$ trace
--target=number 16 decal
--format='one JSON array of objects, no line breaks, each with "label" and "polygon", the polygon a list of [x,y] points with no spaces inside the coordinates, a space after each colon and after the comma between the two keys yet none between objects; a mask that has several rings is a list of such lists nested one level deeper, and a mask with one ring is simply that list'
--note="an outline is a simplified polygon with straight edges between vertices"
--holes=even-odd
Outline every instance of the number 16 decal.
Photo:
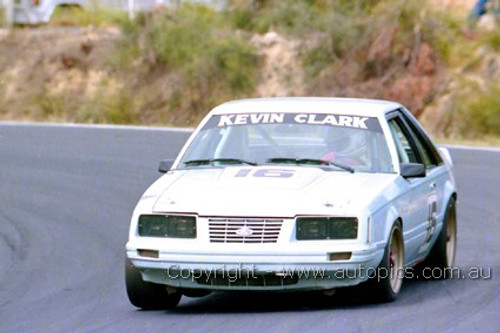
[{"label": "number 16 decal", "polygon": [[279,169],[261,169],[255,170],[248,168],[240,169],[234,176],[239,178],[244,177],[258,177],[279,178],[289,178],[295,175],[295,170]]}]

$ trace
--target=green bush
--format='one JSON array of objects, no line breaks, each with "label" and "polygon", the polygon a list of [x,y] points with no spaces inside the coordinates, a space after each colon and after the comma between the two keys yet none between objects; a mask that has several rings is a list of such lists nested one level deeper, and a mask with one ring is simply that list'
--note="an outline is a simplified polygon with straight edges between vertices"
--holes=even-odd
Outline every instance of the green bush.
[{"label": "green bush", "polygon": [[290,0],[286,1],[269,1],[269,4],[262,10],[256,13],[253,20],[251,28],[257,32],[264,33],[273,30],[286,34],[295,35],[300,35],[309,30],[314,24],[315,17],[314,19],[315,8],[312,6],[310,1]]},{"label": "green bush", "polygon": [[500,83],[492,81],[483,86],[476,83],[468,82],[467,85],[463,84],[463,89],[460,89],[454,103],[454,107],[449,110],[450,126],[447,134],[461,137],[474,139],[486,136],[493,136],[498,135],[498,130],[500,127]]},{"label": "green bush", "polygon": [[202,60],[204,55],[212,50],[213,46],[217,41],[216,30],[222,28],[218,21],[219,15],[209,8],[202,6],[181,6],[177,11],[167,11],[150,16],[146,26],[146,39],[148,52],[154,51],[159,62],[167,65],[172,68],[177,69],[181,68],[187,64],[192,64],[198,60]]},{"label": "green bush", "polygon": [[432,11],[427,13],[422,22],[422,36],[424,40],[428,41],[433,48],[442,59],[450,62],[456,53],[456,48],[467,48],[467,46],[459,43],[460,39],[460,30],[462,25],[461,18],[455,13],[451,13],[448,11]]},{"label": "green bush", "polygon": [[[409,50],[414,52],[421,43],[428,42],[439,57],[448,61],[452,56],[460,28],[460,20],[452,13],[437,10],[429,6],[427,0],[398,0],[376,1],[329,1],[323,8],[317,8],[320,14],[315,21],[314,29],[320,33],[323,37],[304,52],[304,66],[309,76],[313,78],[326,68],[335,69],[334,64],[340,59],[347,61],[354,61],[365,67],[366,74],[361,79],[375,75],[385,75],[385,69],[386,65],[396,66],[403,63],[403,59]],[[391,49],[386,51],[390,57],[382,64],[373,64],[367,57],[376,39],[385,29],[389,35]],[[374,71],[370,66],[375,66],[380,69]]]},{"label": "green bush", "polygon": [[427,42],[437,51],[439,56],[445,58],[449,57],[452,47],[456,42],[459,32],[461,24],[460,18],[454,13],[448,11],[435,9],[430,6],[428,0],[390,0],[380,2],[380,4],[374,8],[373,17],[374,22],[369,24],[374,27],[375,32],[384,26],[390,26],[395,24],[398,27],[397,44],[411,46],[415,43],[422,42]]},{"label": "green bush", "polygon": [[361,17],[372,9],[380,0],[360,0],[356,1],[348,0],[289,0],[285,1],[279,0],[262,0],[251,1],[231,0],[229,5],[234,26],[237,28],[259,33],[264,33],[272,30],[284,34],[299,36],[304,36],[305,34],[317,31],[325,31],[326,25],[333,12],[336,15],[351,19],[356,19],[356,16]]},{"label": "green bush", "polygon": [[194,5],[183,5],[176,8],[166,8],[161,11],[138,16],[133,25],[129,23],[122,25],[127,38],[121,43],[124,54],[119,59],[134,59],[126,54],[138,53],[148,65],[151,72],[156,67],[160,67],[181,78],[173,91],[173,97],[169,104],[171,108],[180,108],[192,113],[194,117],[198,118],[218,103],[230,99],[249,96],[254,92],[258,71],[258,58],[255,50],[244,36],[234,31],[225,19],[225,13],[216,11],[206,6]]}]

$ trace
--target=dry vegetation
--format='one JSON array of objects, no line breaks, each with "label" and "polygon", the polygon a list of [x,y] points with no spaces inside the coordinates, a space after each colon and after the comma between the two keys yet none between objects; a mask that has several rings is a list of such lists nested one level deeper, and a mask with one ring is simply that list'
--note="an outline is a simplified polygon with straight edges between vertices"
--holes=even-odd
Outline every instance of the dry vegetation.
[{"label": "dry vegetation", "polygon": [[83,11],[57,14],[51,25],[34,29],[19,28],[0,32],[0,120],[21,120],[192,126],[214,105],[230,99],[263,96],[291,96],[302,95],[382,98],[400,101],[415,113],[436,136],[459,138],[476,138],[496,136],[500,125],[500,86],[495,79],[500,73],[500,32],[496,29],[478,28],[480,38],[473,40],[465,38],[459,30],[465,25],[466,8],[470,3],[445,1],[433,6],[422,0],[318,0],[314,1],[290,0],[286,2],[274,0],[233,0],[226,11],[215,11],[209,7],[184,5],[177,8],[164,8],[140,15],[132,22],[124,14]]}]

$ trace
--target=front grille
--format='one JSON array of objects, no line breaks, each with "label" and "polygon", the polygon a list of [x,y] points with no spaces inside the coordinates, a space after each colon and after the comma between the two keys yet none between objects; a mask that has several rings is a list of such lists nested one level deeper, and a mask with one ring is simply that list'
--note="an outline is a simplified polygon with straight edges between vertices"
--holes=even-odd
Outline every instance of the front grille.
[{"label": "front grille", "polygon": [[284,286],[297,284],[299,280],[298,276],[289,276],[285,277],[272,274],[252,275],[254,274],[239,274],[232,276],[228,273],[219,273],[210,275],[202,274],[199,278],[195,279],[197,283],[202,285],[219,286],[242,287],[263,287]]},{"label": "front grille", "polygon": [[209,218],[209,228],[210,242],[223,243],[275,243],[277,242],[283,221],[282,219],[252,218]]}]

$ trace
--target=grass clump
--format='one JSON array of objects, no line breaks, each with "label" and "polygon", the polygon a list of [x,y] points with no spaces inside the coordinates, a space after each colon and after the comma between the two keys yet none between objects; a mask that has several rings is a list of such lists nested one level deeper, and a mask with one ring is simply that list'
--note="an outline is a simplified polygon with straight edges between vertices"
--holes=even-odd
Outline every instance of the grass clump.
[{"label": "grass clump", "polygon": [[497,29],[490,31],[484,35],[482,39],[483,43],[489,47],[492,51],[496,52],[500,52],[500,25],[499,23]]},{"label": "grass clump", "polygon": [[269,1],[257,1],[254,6],[249,6],[245,4],[233,4],[231,16],[233,19],[233,24],[236,28],[257,33],[264,33],[272,30],[287,34],[296,35],[300,34],[304,31],[310,29],[314,24],[314,15],[317,9],[313,1],[305,1],[295,0],[281,1],[271,0]]},{"label": "grass clump", "polygon": [[101,8],[97,2],[94,1],[84,8],[74,5],[61,5],[57,6],[48,24],[50,26],[92,26],[96,27],[113,26],[127,20],[128,14],[124,11],[119,11],[106,8]]},{"label": "grass clump", "polygon": [[3,7],[0,7],[0,27],[5,27],[7,26],[5,10]]},{"label": "grass clump", "polygon": [[128,124],[137,123],[138,117],[133,102],[132,94],[122,91],[118,91],[111,94],[104,95],[100,94],[96,96],[87,103],[84,104],[77,110],[75,118],[76,122],[91,123],[101,123],[124,124]]},{"label": "grass clump", "polygon": [[92,97],[82,98],[72,98],[65,94],[52,94],[44,90],[33,96],[30,105],[23,110],[24,115],[32,119],[54,121],[63,121],[81,123],[96,123],[129,124],[138,123],[140,119],[134,106],[132,94],[129,92],[120,90],[112,92],[103,86],[103,93],[99,93]]}]

